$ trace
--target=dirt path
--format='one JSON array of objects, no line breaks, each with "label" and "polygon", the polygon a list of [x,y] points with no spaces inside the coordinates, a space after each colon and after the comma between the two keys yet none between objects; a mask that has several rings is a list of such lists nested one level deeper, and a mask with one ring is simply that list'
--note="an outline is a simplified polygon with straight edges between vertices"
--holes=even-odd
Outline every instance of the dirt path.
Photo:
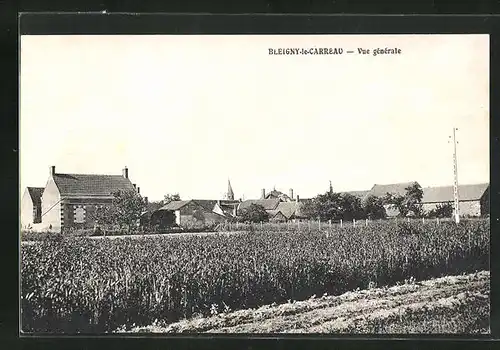
[{"label": "dirt path", "polygon": [[489,328],[489,272],[484,271],[475,274],[459,276],[453,276],[398,286],[350,292],[337,296],[324,296],[303,301],[278,305],[269,305],[257,309],[236,311],[211,317],[184,321],[164,326],[152,326],[133,329],[133,332],[205,332],[228,333],[272,333],[281,332],[294,333],[341,333],[345,332],[368,333],[380,332],[399,333],[437,333],[488,332],[488,330],[474,328]]}]

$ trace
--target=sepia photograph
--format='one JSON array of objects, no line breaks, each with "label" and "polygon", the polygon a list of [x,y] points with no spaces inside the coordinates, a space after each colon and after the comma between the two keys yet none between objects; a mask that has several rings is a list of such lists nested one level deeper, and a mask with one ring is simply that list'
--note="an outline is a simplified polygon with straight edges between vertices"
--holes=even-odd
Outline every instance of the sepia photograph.
[{"label": "sepia photograph", "polygon": [[19,212],[20,334],[158,335],[185,334],[327,334],[331,335],[490,334],[490,37],[484,34],[400,35],[22,35],[19,39]]}]

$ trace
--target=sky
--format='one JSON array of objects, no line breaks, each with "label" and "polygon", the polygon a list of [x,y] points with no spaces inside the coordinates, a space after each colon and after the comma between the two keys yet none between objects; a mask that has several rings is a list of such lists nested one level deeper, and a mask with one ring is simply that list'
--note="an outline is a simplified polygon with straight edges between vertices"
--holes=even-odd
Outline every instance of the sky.
[{"label": "sky", "polygon": [[[21,36],[20,68],[20,192],[27,186],[45,187],[52,164],[61,173],[121,174],[122,167],[128,166],[130,178],[150,200],[161,200],[165,194],[179,193],[182,199],[220,199],[226,191],[229,178],[236,198],[258,198],[262,188],[280,190],[288,194],[289,187],[304,199],[327,191],[331,179],[334,191],[368,190],[375,184],[417,181],[423,186],[453,185],[453,147],[449,137],[456,126],[459,184],[489,182],[489,35],[406,35],[378,36],[372,35],[200,36],[192,35],[91,36]],[[269,48],[321,48],[343,48],[343,55],[269,55]],[[372,56],[373,48],[401,48],[401,54]],[[371,49],[368,55],[357,54],[357,48]]]}]

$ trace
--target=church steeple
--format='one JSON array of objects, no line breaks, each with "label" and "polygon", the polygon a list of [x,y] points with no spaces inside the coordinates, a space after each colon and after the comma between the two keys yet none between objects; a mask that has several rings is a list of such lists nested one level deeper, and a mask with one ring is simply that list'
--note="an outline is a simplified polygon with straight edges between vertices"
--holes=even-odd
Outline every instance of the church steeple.
[{"label": "church steeple", "polygon": [[333,193],[333,188],[331,180],[329,182],[329,192],[332,193]]},{"label": "church steeple", "polygon": [[228,190],[226,196],[228,200],[234,200],[234,194],[229,178],[228,181]]}]

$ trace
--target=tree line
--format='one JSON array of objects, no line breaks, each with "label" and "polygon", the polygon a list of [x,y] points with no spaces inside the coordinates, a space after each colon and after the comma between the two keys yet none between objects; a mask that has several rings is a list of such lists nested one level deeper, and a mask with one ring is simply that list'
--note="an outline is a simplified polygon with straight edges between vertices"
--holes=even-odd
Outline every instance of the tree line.
[{"label": "tree line", "polygon": [[[424,213],[422,204],[423,192],[420,184],[416,183],[407,187],[404,194],[396,194],[388,193],[382,197],[378,197],[373,195],[369,195],[363,198],[347,193],[340,193],[334,192],[331,185],[329,190],[323,194],[319,194],[311,200],[303,203],[300,209],[300,217],[308,219],[326,221],[338,221],[342,220],[347,221],[366,219],[374,220],[379,219],[385,219],[387,216],[387,210],[395,210],[397,217],[413,217],[440,218],[451,217],[453,210],[451,203],[440,204],[434,209]],[[239,220],[246,222],[265,222],[269,220],[269,215],[261,205],[254,204],[239,213]]]},{"label": "tree line", "polygon": [[[435,209],[424,213],[422,205],[423,191],[420,185],[416,183],[406,187],[404,195],[388,193],[382,197],[370,195],[363,198],[347,193],[333,192],[331,185],[329,190],[323,194],[319,194],[311,200],[302,203],[300,209],[300,218],[325,221],[337,221],[342,220],[346,221],[366,219],[374,220],[387,218],[387,210],[395,210],[397,217],[415,217],[440,218],[451,217],[453,210],[451,203],[439,204]],[[154,202],[146,202],[136,191],[118,191],[113,194],[113,199],[110,205],[101,206],[96,209],[92,216],[98,227],[116,227],[130,231],[134,230],[144,213],[153,213],[170,202],[181,200],[179,193],[165,195],[163,200]],[[238,211],[236,220],[243,222],[269,222],[269,214],[262,205],[253,204],[249,207]]]}]

